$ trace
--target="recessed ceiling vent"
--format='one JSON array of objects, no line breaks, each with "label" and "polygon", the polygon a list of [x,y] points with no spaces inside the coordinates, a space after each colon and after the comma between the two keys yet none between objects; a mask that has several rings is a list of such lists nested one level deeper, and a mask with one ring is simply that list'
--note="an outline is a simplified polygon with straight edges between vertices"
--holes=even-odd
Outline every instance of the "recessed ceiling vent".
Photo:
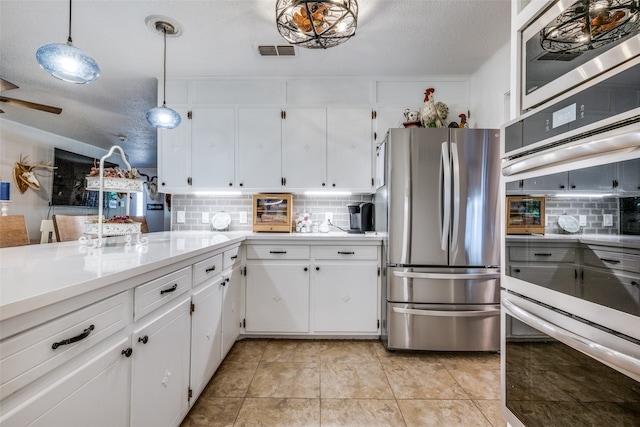
[{"label": "recessed ceiling vent", "polygon": [[294,46],[290,45],[280,45],[276,46],[272,45],[261,45],[257,47],[261,56],[295,56],[296,54]]}]

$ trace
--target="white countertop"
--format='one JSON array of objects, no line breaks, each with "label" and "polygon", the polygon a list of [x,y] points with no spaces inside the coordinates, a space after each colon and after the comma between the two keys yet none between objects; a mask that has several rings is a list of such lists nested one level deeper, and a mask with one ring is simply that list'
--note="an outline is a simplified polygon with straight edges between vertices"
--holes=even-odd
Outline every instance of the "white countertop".
[{"label": "white countertop", "polygon": [[543,235],[507,235],[505,240],[513,242],[521,241],[556,242],[574,242],[586,244],[599,245],[640,249],[640,236],[626,235],[610,235],[588,234],[547,234]]},{"label": "white countertop", "polygon": [[31,245],[0,249],[0,321],[110,285],[126,279],[218,249],[247,240],[251,241],[314,242],[374,242],[378,243],[384,236],[372,234],[349,234],[345,232],[317,233],[262,233],[240,232],[152,232],[143,236],[148,238],[147,245],[126,245],[122,243],[95,249],[77,242]]}]

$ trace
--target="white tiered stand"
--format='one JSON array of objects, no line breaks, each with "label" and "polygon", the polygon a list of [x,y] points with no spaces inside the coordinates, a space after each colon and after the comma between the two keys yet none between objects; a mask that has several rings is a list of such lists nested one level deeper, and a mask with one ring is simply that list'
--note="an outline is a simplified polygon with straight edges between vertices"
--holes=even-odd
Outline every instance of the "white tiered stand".
[{"label": "white tiered stand", "polygon": [[[99,177],[87,177],[87,190],[94,191],[99,191],[99,197],[98,224],[85,224],[85,234],[90,235],[95,235],[96,238],[85,236],[80,237],[80,242],[87,244],[91,244],[95,247],[101,247],[105,236],[105,227],[107,236],[124,236],[126,243],[131,243],[131,236],[135,234],[137,243],[143,245],[147,244],[148,239],[141,236],[140,227],[141,223],[112,223],[104,224],[102,220],[103,218],[103,199],[105,191],[111,192],[126,193],[126,215],[129,216],[130,208],[130,199],[128,194],[142,192],[142,181],[137,179],[115,178],[104,178],[104,160],[112,156],[115,150],[119,151],[122,159],[128,170],[132,169],[126,158],[124,151],[120,146],[114,145],[104,157],[100,158]],[[90,182],[94,179],[99,182],[98,188]]]}]

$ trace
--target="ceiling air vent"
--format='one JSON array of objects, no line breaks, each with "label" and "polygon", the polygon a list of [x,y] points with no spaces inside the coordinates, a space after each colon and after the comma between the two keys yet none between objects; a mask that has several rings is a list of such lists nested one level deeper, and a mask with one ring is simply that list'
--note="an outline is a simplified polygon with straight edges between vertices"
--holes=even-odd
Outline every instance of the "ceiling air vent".
[{"label": "ceiling air vent", "polygon": [[294,46],[288,45],[280,45],[276,46],[272,45],[261,45],[257,47],[261,56],[295,56],[295,50]]}]

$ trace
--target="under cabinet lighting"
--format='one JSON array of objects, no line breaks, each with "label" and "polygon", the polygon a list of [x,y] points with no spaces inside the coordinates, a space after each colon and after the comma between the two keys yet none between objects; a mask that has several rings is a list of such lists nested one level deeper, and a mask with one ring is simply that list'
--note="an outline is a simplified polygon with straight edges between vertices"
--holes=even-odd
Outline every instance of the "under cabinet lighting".
[{"label": "under cabinet lighting", "polygon": [[192,193],[192,194],[200,196],[235,196],[242,195],[242,191],[197,191]]},{"label": "under cabinet lighting", "polygon": [[568,193],[560,193],[553,195],[553,197],[562,198],[596,198],[613,197],[614,195],[615,194],[607,193],[606,194],[600,193],[572,193],[574,194]]},{"label": "under cabinet lighting", "polygon": [[313,196],[348,196],[352,195],[352,192],[346,191],[307,191],[303,194]]}]

